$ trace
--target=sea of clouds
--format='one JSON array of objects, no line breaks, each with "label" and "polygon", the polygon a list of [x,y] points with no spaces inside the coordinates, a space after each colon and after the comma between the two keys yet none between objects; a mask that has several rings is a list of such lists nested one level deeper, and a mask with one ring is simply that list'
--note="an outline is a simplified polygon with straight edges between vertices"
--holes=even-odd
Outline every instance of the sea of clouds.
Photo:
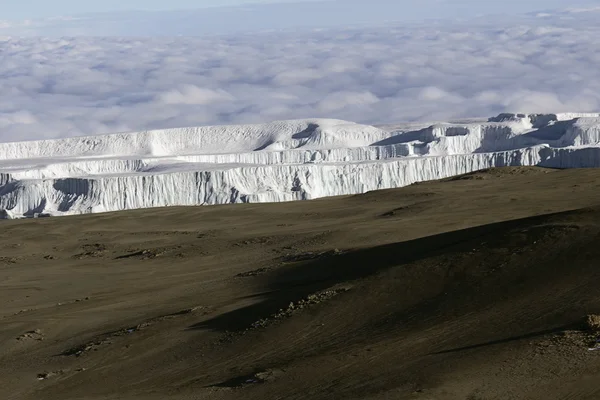
[{"label": "sea of clouds", "polygon": [[62,38],[0,37],[0,141],[10,141],[197,125],[263,122],[282,119],[325,117],[375,124],[409,121],[432,121],[495,115],[501,112],[527,112],[600,111],[600,9],[588,9],[507,19],[476,18],[460,22],[436,22],[379,26],[212,36],[159,38],[89,37]]}]

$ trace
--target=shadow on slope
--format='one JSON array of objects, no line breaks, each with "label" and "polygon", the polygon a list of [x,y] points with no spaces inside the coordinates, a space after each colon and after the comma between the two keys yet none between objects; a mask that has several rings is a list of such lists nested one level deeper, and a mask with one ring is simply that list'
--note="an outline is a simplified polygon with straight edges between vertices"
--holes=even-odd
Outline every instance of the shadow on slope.
[{"label": "shadow on slope", "polygon": [[532,244],[547,233],[548,229],[553,227],[565,232],[580,229],[576,226],[560,223],[552,225],[555,220],[561,220],[572,213],[585,212],[580,210],[536,216],[485,225],[431,236],[413,240],[339,253],[331,252],[322,257],[279,269],[261,276],[265,294],[261,302],[240,308],[194,325],[189,329],[205,329],[228,332],[247,330],[255,322],[273,315],[285,308],[291,303],[342,284],[368,277],[393,268],[400,268],[419,261],[440,256],[449,257],[462,254],[469,254],[477,247],[485,246],[485,250],[494,249],[515,249]]},{"label": "shadow on slope", "polygon": [[[485,153],[499,151],[504,151],[520,149],[547,143],[560,147],[568,145],[559,143],[559,142],[574,124],[577,120],[556,121],[546,124],[540,123],[534,124],[534,129],[530,132],[507,139],[502,135],[498,136],[494,129],[484,135],[480,146],[473,153]],[[434,125],[423,129],[403,132],[393,136],[372,144],[372,146],[385,146],[410,143],[413,142],[423,142],[423,144],[436,141],[436,139],[433,135]],[[459,136],[465,136],[469,133],[463,126],[448,126],[445,137]]]},{"label": "shadow on slope", "polygon": [[398,134],[371,144],[371,146],[386,146],[399,144],[408,143],[416,141],[423,141],[428,135],[431,136],[432,127],[428,127],[422,129],[410,131],[403,132]]},{"label": "shadow on slope", "polygon": [[460,352],[470,350],[482,348],[484,347],[514,342],[526,339],[537,339],[548,335],[555,334],[569,330],[579,329],[582,325],[575,322],[573,323],[566,324],[552,328],[513,336],[505,338],[469,345],[430,353],[430,355],[435,355]]}]

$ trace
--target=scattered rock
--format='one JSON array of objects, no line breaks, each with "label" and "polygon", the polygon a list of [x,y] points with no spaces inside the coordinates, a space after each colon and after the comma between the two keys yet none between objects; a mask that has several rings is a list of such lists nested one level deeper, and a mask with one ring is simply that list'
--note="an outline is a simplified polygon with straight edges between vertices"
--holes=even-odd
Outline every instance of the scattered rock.
[{"label": "scattered rock", "polygon": [[82,354],[91,350],[94,349],[94,346],[98,346],[102,344],[101,340],[100,341],[92,342],[66,350],[60,355],[67,356],[74,356],[78,357],[82,355]]},{"label": "scattered rock", "polygon": [[262,371],[247,375],[236,377],[215,385],[215,387],[238,388],[244,387],[249,385],[258,384],[263,384],[272,381],[276,379],[285,373],[285,370],[277,369],[268,369]]},{"label": "scattered rock", "polygon": [[16,339],[20,341],[31,340],[36,340],[41,341],[44,339],[44,335],[40,329],[34,329],[36,330],[29,331],[23,334],[16,338]]},{"label": "scattered rock", "polygon": [[46,373],[45,371],[45,373],[41,373],[37,375],[37,379],[40,380],[44,380],[49,378],[54,374],[50,372]]},{"label": "scattered rock", "polygon": [[86,301],[90,300],[90,297],[86,297],[81,299],[76,299],[75,302],[79,302]]},{"label": "scattered rock", "polygon": [[75,255],[74,257],[78,259],[93,258],[98,257],[102,257],[107,250],[106,246],[100,243],[95,243],[93,244],[86,244],[82,246],[83,252]]},{"label": "scattered rock", "polygon": [[264,245],[273,242],[274,238],[275,237],[267,236],[265,237],[257,237],[249,239],[234,243],[234,246],[238,247],[252,245]]},{"label": "scattered rock", "polygon": [[591,314],[587,316],[586,317],[586,326],[588,330],[595,331],[597,332],[600,331],[600,315]]},{"label": "scattered rock", "polygon": [[586,319],[586,324],[583,329],[573,330],[567,330],[550,336],[538,342],[529,343],[536,346],[536,352],[539,354],[545,354],[547,351],[555,349],[562,349],[570,347],[579,349],[586,348],[589,350],[600,350],[600,339],[598,331],[591,330],[587,326],[587,317]]},{"label": "scattered rock", "polygon": [[0,264],[10,265],[11,264],[16,264],[17,262],[17,258],[13,257],[0,257]]},{"label": "scattered rock", "polygon": [[249,329],[263,328],[278,320],[281,320],[290,317],[294,314],[304,309],[326,301],[341,293],[348,291],[348,287],[331,289],[309,295],[309,296],[304,299],[300,300],[295,303],[291,302],[285,309],[281,309],[276,313],[266,318],[261,319],[253,323]]},{"label": "scattered rock", "polygon": [[104,334],[100,337],[86,343],[64,351],[61,355],[66,356],[74,356],[78,357],[90,351],[98,351],[99,348],[113,344],[113,340],[125,336],[130,335],[161,321],[192,313],[200,310],[204,310],[205,314],[211,311],[207,308],[202,306],[198,306],[179,311],[174,313],[153,318],[143,322],[135,326],[128,327]]},{"label": "scattered rock", "polygon": [[385,213],[380,216],[383,217],[391,217],[396,215],[401,211],[407,210],[409,207],[407,206],[405,207],[400,207]]},{"label": "scattered rock", "polygon": [[326,257],[335,256],[343,254],[343,251],[336,249],[323,252],[307,252],[295,254],[289,254],[283,257],[283,262],[297,262],[318,259]]},{"label": "scattered rock", "polygon": [[47,213],[34,213],[33,216],[33,218],[44,218],[51,217],[51,214]]},{"label": "scattered rock", "polygon": [[237,277],[251,277],[261,275],[270,271],[273,268],[269,268],[265,267],[266,268],[261,268],[254,270],[240,273],[235,276]]},{"label": "scattered rock", "polygon": [[135,258],[143,260],[153,259],[165,255],[169,250],[180,249],[183,247],[181,246],[176,246],[172,248],[165,248],[147,249],[136,251],[132,253],[116,257],[115,259],[124,259]]},{"label": "scattered rock", "polygon": [[57,375],[62,375],[66,371],[62,370],[58,370],[60,371],[46,372],[37,374],[37,379],[40,380],[46,380]]},{"label": "scattered rock", "polygon": [[286,371],[275,369],[271,369],[264,371],[254,374],[255,379],[261,383],[272,381],[276,379],[284,373]]},{"label": "scattered rock", "polygon": [[165,317],[171,317],[175,316],[188,314],[204,309],[206,309],[206,307],[202,306],[195,306],[197,307],[193,307],[185,309],[175,313],[171,314]]},{"label": "scattered rock", "polygon": [[[17,315],[27,312],[35,310],[33,309],[21,309],[21,310],[13,314],[13,315]],[[26,297],[28,297],[27,295]]]},{"label": "scattered rock", "polygon": [[201,232],[196,232],[196,238],[200,239],[207,238],[212,238],[216,237],[221,233],[217,230],[211,230],[207,231]]}]

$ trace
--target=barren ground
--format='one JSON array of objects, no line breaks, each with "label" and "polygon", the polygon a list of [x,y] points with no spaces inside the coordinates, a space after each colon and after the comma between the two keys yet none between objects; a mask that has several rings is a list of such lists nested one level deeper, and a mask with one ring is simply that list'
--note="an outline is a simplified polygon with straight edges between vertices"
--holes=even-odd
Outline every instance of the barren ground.
[{"label": "barren ground", "polygon": [[304,202],[142,210],[84,216],[0,222],[0,398],[33,400],[110,399],[136,400],[239,399],[600,399],[600,351],[588,351],[598,337],[581,323],[587,314],[600,314],[600,169],[558,171],[533,168],[503,168],[392,190]]}]

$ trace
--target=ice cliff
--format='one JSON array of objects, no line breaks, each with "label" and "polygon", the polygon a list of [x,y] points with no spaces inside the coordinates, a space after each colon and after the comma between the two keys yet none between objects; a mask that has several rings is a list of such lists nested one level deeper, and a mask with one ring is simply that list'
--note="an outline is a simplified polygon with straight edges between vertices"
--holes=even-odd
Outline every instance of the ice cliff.
[{"label": "ice cliff", "polygon": [[502,114],[494,118],[447,123],[374,127],[336,120],[307,120],[283,121],[259,125],[184,128],[27,142],[0,143],[0,218],[74,214],[177,205],[195,205],[252,202],[274,202],[307,199],[404,186],[415,182],[441,178],[491,167],[530,165],[563,168],[600,166],[600,114]]}]

